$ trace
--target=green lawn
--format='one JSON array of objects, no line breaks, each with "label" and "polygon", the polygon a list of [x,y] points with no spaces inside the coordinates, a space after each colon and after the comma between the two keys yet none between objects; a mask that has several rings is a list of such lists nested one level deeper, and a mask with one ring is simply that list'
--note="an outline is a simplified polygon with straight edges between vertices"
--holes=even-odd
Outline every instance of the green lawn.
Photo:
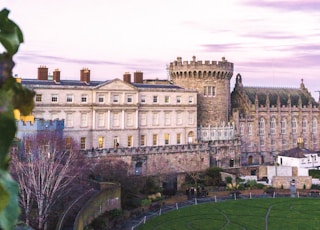
[{"label": "green lawn", "polygon": [[[153,229],[162,230],[181,230],[186,229],[209,230],[216,230],[220,229],[229,230],[243,229],[250,230],[284,230],[288,229],[293,230],[305,230],[320,229],[320,199],[316,198],[268,198],[266,199],[227,200],[222,202],[202,204],[192,206],[169,212],[161,215],[146,222],[146,224],[139,226],[138,230],[149,230]],[[268,224],[268,228],[266,228],[266,221]]]}]

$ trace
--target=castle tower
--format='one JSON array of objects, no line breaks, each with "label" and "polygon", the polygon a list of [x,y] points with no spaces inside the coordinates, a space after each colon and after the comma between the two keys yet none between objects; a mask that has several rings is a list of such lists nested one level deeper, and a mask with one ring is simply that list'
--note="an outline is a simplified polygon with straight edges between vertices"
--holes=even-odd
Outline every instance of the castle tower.
[{"label": "castle tower", "polygon": [[194,56],[191,62],[185,61],[182,62],[182,58],[178,57],[176,61],[170,63],[169,70],[170,80],[177,85],[189,89],[196,89],[198,92],[198,125],[206,126],[209,125],[220,124],[223,122],[228,122],[231,111],[230,84],[230,80],[233,74],[233,63],[228,62],[223,56],[222,61],[205,61],[204,63],[201,61],[196,61],[196,57]]}]

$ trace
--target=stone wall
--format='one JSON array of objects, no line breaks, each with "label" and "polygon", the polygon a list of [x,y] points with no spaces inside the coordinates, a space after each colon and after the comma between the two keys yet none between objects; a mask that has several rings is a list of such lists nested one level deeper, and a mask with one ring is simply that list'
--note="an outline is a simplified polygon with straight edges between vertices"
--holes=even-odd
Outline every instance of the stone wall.
[{"label": "stone wall", "polygon": [[312,177],[310,176],[298,176],[300,177],[292,176],[274,176],[272,180],[272,186],[276,188],[290,189],[290,184],[292,180],[295,180],[295,185],[296,189],[310,189],[312,184]]}]

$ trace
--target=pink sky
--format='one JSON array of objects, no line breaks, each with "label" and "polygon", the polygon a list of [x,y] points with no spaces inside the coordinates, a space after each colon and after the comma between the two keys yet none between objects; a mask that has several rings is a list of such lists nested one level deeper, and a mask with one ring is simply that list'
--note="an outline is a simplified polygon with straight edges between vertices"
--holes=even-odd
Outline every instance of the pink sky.
[{"label": "pink sky", "polygon": [[226,0],[222,1],[208,0],[189,1],[185,0],[134,0],[63,0],[3,0],[0,7],[10,10],[9,17],[20,26],[24,34],[25,41],[15,58],[16,64],[14,73],[23,78],[36,78],[39,65],[46,65],[51,73],[56,68],[60,69],[62,79],[79,79],[80,69],[86,67],[91,69],[91,80],[104,80],[122,77],[123,73],[141,70],[146,78],[167,79],[166,66],[180,56],[183,60],[190,61],[194,55],[199,60],[219,60],[223,57],[234,64],[234,75],[231,87],[233,90],[235,74],[241,73],[244,84],[250,86],[262,86],[299,87],[302,77],[306,86],[317,100],[319,94],[314,91],[320,90],[319,80],[320,70],[320,16],[319,12],[320,4],[319,0]]}]

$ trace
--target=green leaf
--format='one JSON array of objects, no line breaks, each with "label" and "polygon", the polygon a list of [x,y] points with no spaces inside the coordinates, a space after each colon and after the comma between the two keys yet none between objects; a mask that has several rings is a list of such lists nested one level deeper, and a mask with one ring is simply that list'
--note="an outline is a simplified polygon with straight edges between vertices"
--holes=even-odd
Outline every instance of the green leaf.
[{"label": "green leaf", "polygon": [[3,9],[0,13],[0,42],[4,47],[10,55],[14,55],[18,50],[20,45],[23,41],[23,36],[22,32],[18,26],[17,24],[16,24],[8,18],[9,12],[7,9]]},{"label": "green leaf", "polygon": [[15,182],[7,171],[1,170],[0,171],[0,204],[1,202],[0,209],[0,228],[6,230],[10,230],[14,228],[15,224],[20,212],[18,202],[18,186],[16,182]]},{"label": "green leaf", "polygon": [[11,113],[1,113],[0,111],[0,131],[1,129],[0,136],[0,170],[3,169],[7,169],[8,167],[8,159],[9,161],[8,153],[16,132],[16,125],[15,120],[13,116],[13,112],[11,116],[9,114]]}]

